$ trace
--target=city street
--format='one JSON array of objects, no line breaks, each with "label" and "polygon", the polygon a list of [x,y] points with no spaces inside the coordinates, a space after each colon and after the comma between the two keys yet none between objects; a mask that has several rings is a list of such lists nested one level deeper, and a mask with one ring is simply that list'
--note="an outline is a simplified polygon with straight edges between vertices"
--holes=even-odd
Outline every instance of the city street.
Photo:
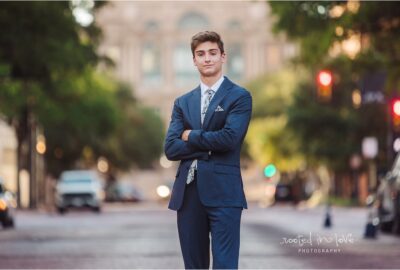
[{"label": "city street", "polygon": [[[183,263],[181,259],[174,212],[167,210],[165,204],[145,203],[133,205],[122,205],[114,204],[106,205],[103,212],[99,214],[88,211],[71,211],[62,216],[55,213],[34,212],[24,211],[17,214],[16,230],[0,230],[0,268],[30,268],[49,269],[70,268],[90,269],[178,268],[183,268]],[[364,208],[332,208],[332,228],[324,229],[322,225],[324,220],[324,208],[297,210],[290,206],[279,206],[263,209],[254,205],[244,212],[242,225],[240,268],[301,268],[305,269],[336,268],[398,268],[400,264],[400,238],[392,236],[379,234],[376,240],[362,239],[367,214]]]},{"label": "city street", "polygon": [[[190,236],[182,240],[184,253],[195,244],[189,229],[207,234],[207,228],[213,227],[216,266],[237,261],[238,209],[206,209],[212,223],[202,222],[203,213],[193,198],[197,189],[200,200],[210,206],[244,207],[246,199],[250,206],[241,215],[239,269],[400,269],[400,1],[249,1],[95,1],[91,0],[55,1],[0,1],[0,24],[4,30],[0,34],[0,269],[182,269],[184,265],[177,229],[177,213],[167,208],[167,201],[171,198],[171,208],[178,209],[183,203],[189,214],[181,213],[179,227]],[[69,210],[69,206],[80,207],[87,206],[93,209]],[[236,252],[226,251],[233,246]]]}]

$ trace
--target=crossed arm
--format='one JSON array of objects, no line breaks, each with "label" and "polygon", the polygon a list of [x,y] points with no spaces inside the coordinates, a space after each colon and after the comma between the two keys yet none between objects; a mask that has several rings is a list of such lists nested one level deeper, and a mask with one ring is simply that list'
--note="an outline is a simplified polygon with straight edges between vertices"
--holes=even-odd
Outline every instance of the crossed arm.
[{"label": "crossed arm", "polygon": [[184,128],[183,114],[179,104],[179,99],[177,99],[174,104],[171,120],[167,133],[165,141],[164,150],[166,157],[170,160],[176,161],[180,160],[189,159],[201,159],[205,160],[208,159],[208,151],[200,150],[195,148],[184,141],[181,138]]},{"label": "crossed arm", "polygon": [[200,159],[208,159],[208,155],[209,151],[216,152],[224,152],[232,150],[237,147],[240,142],[243,138],[247,130],[251,116],[252,102],[250,94],[246,92],[239,97],[233,105],[226,119],[224,127],[222,129],[215,131],[193,130],[186,130],[184,129],[182,112],[177,101],[175,103],[171,123],[167,135],[165,147],[165,152],[168,158],[172,160],[191,159],[195,158]]}]

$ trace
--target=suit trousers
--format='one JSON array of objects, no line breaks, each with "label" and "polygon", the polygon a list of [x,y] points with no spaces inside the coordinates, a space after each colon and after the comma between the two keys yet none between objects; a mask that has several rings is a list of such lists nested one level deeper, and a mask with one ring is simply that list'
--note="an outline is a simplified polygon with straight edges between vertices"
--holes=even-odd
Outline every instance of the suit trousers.
[{"label": "suit trousers", "polygon": [[242,208],[236,207],[207,207],[202,204],[199,197],[197,189],[197,180],[196,174],[194,181],[187,185],[185,191],[183,205],[178,211],[177,216],[178,231],[184,263],[186,269],[209,269],[210,261],[210,232],[211,234],[211,240],[213,269],[237,269],[238,265],[240,238],[240,224]]}]

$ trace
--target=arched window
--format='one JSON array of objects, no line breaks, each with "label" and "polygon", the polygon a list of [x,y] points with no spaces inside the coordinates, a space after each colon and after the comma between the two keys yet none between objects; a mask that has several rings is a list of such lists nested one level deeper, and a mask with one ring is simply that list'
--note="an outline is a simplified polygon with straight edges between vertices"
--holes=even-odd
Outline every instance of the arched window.
[{"label": "arched window", "polygon": [[156,21],[152,20],[145,22],[145,28],[146,32],[154,32],[159,30],[159,25]]},{"label": "arched window", "polygon": [[193,59],[190,48],[187,44],[179,44],[175,47],[173,56],[174,62],[174,70],[175,78],[177,86],[185,86],[195,84],[198,80],[198,75],[197,70],[193,63]]},{"label": "arched window", "polygon": [[232,31],[236,31],[241,30],[241,24],[238,20],[234,19],[232,20],[230,20],[227,24],[227,29]]},{"label": "arched window", "polygon": [[147,85],[159,85],[161,82],[161,68],[160,51],[159,47],[151,43],[145,43],[142,48],[142,53],[141,68],[143,76],[144,84]]},{"label": "arched window", "polygon": [[244,61],[242,53],[242,48],[240,44],[233,44],[227,46],[227,53],[228,57],[227,64],[227,75],[233,79],[238,80],[242,79],[244,70]]},{"label": "arched window", "polygon": [[209,27],[209,23],[206,17],[198,13],[192,12],[186,14],[179,20],[178,24],[178,28],[181,29],[190,29],[194,28],[201,29],[205,29]]}]

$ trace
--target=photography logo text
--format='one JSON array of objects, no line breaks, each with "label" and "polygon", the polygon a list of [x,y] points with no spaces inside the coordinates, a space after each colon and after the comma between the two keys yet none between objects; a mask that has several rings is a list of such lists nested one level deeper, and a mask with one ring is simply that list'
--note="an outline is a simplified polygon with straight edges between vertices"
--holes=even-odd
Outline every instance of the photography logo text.
[{"label": "photography logo text", "polygon": [[314,234],[311,232],[307,235],[303,234],[299,234],[293,237],[283,237],[280,243],[282,245],[290,246],[294,247],[298,249],[298,253],[303,253],[307,254],[314,253],[322,254],[323,253],[327,253],[336,254],[341,252],[341,246],[353,244],[357,241],[356,240],[351,233],[343,234],[338,234],[338,233],[327,235]]}]

